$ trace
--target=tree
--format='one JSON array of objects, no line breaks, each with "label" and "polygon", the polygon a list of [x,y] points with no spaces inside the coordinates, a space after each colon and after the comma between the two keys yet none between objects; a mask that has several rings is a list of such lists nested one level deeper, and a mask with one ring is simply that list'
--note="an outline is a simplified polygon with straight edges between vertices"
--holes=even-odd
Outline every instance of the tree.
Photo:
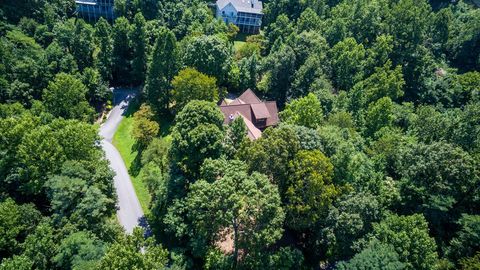
[{"label": "tree", "polygon": [[2,229],[0,233],[0,253],[3,258],[9,257],[16,253],[18,253],[21,249],[20,245],[25,239],[35,228],[40,221],[41,217],[41,213],[31,204],[18,205],[10,197],[4,201],[0,203],[0,225]]},{"label": "tree", "polygon": [[104,18],[100,18],[95,25],[95,40],[96,44],[99,49],[98,53],[96,57],[96,66],[102,76],[102,79],[107,82],[112,78],[113,53],[113,49],[112,28],[108,22]]},{"label": "tree", "polygon": [[[323,242],[329,249],[327,254],[336,259],[344,259],[349,258],[354,255],[355,242],[363,237],[372,230],[372,223],[380,221],[383,217],[384,211],[382,203],[372,194],[360,192],[362,193],[351,193],[338,199],[334,205],[328,210],[328,215],[322,223],[323,227],[320,236]],[[367,254],[357,254],[356,257],[362,257]],[[367,255],[371,256],[372,254]]]},{"label": "tree", "polygon": [[225,151],[230,153],[229,157],[233,157],[238,151],[241,147],[243,143],[246,143],[248,132],[245,122],[242,117],[236,117],[229,125],[226,132],[226,139],[227,141],[225,145]]},{"label": "tree", "polygon": [[451,58],[459,68],[466,70],[471,70],[478,69],[480,65],[479,56],[480,58],[480,51],[478,47],[480,41],[479,34],[480,24],[478,19],[479,11],[478,9],[468,7],[468,3],[462,2],[454,9],[454,18],[452,22],[449,26],[449,37],[446,45],[449,58]]},{"label": "tree", "polygon": [[33,269],[46,270],[54,268],[54,265],[52,259],[55,255],[56,247],[57,249],[58,236],[55,230],[50,223],[50,219],[44,219],[35,229],[32,233],[28,235],[23,244],[23,248],[24,250],[23,254],[33,262]]},{"label": "tree", "polygon": [[327,80],[322,70],[320,58],[315,54],[314,54],[307,58],[304,64],[295,72],[292,84],[287,94],[287,98],[297,98],[302,97],[313,91],[316,81],[321,80]]},{"label": "tree", "polygon": [[398,254],[401,262],[405,264],[405,269],[434,269],[438,258],[436,251],[437,247],[434,239],[429,236],[428,225],[424,217],[420,214],[416,214],[408,216],[400,216],[392,214],[379,223],[373,225],[373,233],[367,238],[371,241],[378,241],[383,244],[391,245]]},{"label": "tree", "polygon": [[267,29],[266,32],[265,36],[268,44],[267,49],[267,51],[271,51],[270,50],[275,43],[282,37],[288,37],[294,30],[291,22],[286,14],[282,14],[277,17],[275,22],[270,24]]},{"label": "tree", "polygon": [[232,55],[231,51],[224,40],[217,36],[200,36],[192,39],[186,46],[183,58],[183,63],[187,66],[192,67],[203,73],[215,77],[221,85],[226,82],[228,73],[229,73],[232,59]]},{"label": "tree", "polygon": [[398,66],[394,69],[391,68],[391,62],[387,61],[383,67],[375,68],[375,72],[368,78],[355,84],[349,94],[351,96],[350,100],[351,102],[350,109],[354,111],[358,111],[366,108],[370,103],[375,102],[381,98],[388,97],[392,100],[399,100],[404,94],[403,88],[405,84],[403,77],[402,71],[400,66]]},{"label": "tree", "polygon": [[60,242],[58,248],[58,252],[53,259],[57,267],[64,269],[93,269],[97,262],[102,258],[106,248],[105,243],[97,239],[96,235],[87,232],[81,231],[80,232],[76,232],[69,235]]},{"label": "tree", "polygon": [[419,143],[408,149],[403,153],[399,162],[399,166],[398,170],[401,175],[400,189],[402,196],[402,200],[404,207],[410,211],[423,212],[430,223],[434,233],[438,236],[445,237],[451,233],[449,227],[455,221],[451,218],[462,213],[469,212],[478,207],[478,201],[475,199],[480,181],[479,172],[475,169],[478,165],[477,161],[469,154],[458,147],[444,142],[435,142],[430,144]]},{"label": "tree", "polygon": [[278,50],[272,51],[265,61],[264,68],[266,72],[263,77],[258,86],[260,90],[267,92],[269,96],[273,97],[282,106],[286,102],[288,90],[292,82],[295,71],[296,58],[295,53],[291,47],[287,45],[283,45]]},{"label": "tree", "polygon": [[66,119],[80,119],[86,121],[92,121],[93,111],[86,100],[86,94],[87,90],[84,84],[78,79],[71,75],[60,72],[44,91],[43,98],[45,108],[56,117],[62,117]]},{"label": "tree", "polygon": [[377,131],[384,127],[388,127],[392,125],[393,121],[393,103],[389,97],[384,97],[370,104],[366,113],[365,125],[366,127],[365,134],[368,136],[374,136]]},{"label": "tree", "polygon": [[214,102],[218,101],[219,97],[218,89],[216,83],[216,79],[200,72],[192,68],[187,68],[180,71],[177,76],[173,77],[172,84],[173,89],[172,92],[172,97],[174,102],[177,109],[180,110],[189,102],[193,100],[202,100]]},{"label": "tree", "polygon": [[74,225],[80,230],[87,229],[97,233],[101,232],[102,226],[115,210],[115,200],[111,198],[113,194],[106,195],[96,186],[92,183],[87,182],[94,176],[77,163],[67,162],[63,165],[61,173],[51,177],[45,185],[53,214],[54,223],[63,225],[69,222]]},{"label": "tree", "polygon": [[80,70],[93,65],[93,52],[95,48],[94,43],[94,39],[93,35],[94,31],[93,27],[89,24],[86,23],[82,20],[77,20],[75,24],[75,29],[73,42],[71,47],[73,56],[75,57],[77,63]]},{"label": "tree", "polygon": [[152,238],[144,238],[143,229],[135,228],[133,234],[131,235],[122,236],[119,241],[112,244],[107,250],[105,255],[96,266],[95,269],[105,269],[109,270],[118,269],[136,269],[140,270],[157,269],[161,269],[165,268],[168,261],[168,251],[164,249],[160,245],[156,245]]},{"label": "tree", "polygon": [[87,89],[86,97],[90,104],[97,106],[106,102],[109,94],[109,90],[106,82],[102,78],[101,74],[98,70],[89,67],[84,69],[82,76],[82,81]]},{"label": "tree", "polygon": [[137,13],[134,18],[132,29],[132,31],[130,32],[133,50],[132,73],[132,77],[134,81],[138,84],[143,84],[145,80],[145,76],[147,59],[146,49],[147,43],[146,45],[147,40],[145,24],[146,24],[145,18],[143,17],[142,13]]},{"label": "tree", "polygon": [[[227,171],[223,171],[217,176],[212,177],[217,179],[212,182],[205,180],[198,181],[190,187],[190,191],[185,199],[184,204],[186,212],[186,221],[189,227],[190,244],[195,254],[200,255],[204,254],[208,246],[216,245],[224,248],[227,253],[233,254],[233,261],[234,267],[239,260],[239,251],[245,254],[263,250],[272,244],[281,237],[284,214],[280,204],[280,198],[276,187],[270,183],[267,177],[258,173],[248,174],[243,166],[237,167],[234,161],[222,161],[226,162],[232,162]],[[178,224],[170,224],[176,226]]]},{"label": "tree", "polygon": [[152,55],[152,59],[148,67],[146,84],[145,87],[145,92],[147,100],[156,111],[163,111],[169,108],[170,102],[170,83],[177,71],[178,67],[178,53],[177,44],[175,36],[171,31],[163,29],[160,33],[156,40]]},{"label": "tree", "polygon": [[289,165],[291,173],[286,183],[279,186],[284,202],[285,206],[287,226],[296,230],[302,230],[310,228],[319,220],[326,216],[328,209],[332,203],[340,194],[341,190],[332,183],[333,173],[333,166],[325,155],[318,150],[310,151],[306,151],[302,150],[297,153]]},{"label": "tree", "polygon": [[149,145],[149,144],[157,135],[160,129],[159,124],[153,120],[154,114],[151,109],[149,105],[142,104],[139,111],[135,112],[134,117],[132,132],[132,136],[135,140],[138,145],[139,149],[142,149]]},{"label": "tree", "polygon": [[73,56],[66,49],[61,47],[57,41],[53,41],[48,46],[45,51],[46,56],[48,63],[49,74],[55,74],[63,72],[72,74],[78,71],[77,63]]},{"label": "tree", "polygon": [[297,21],[297,31],[300,33],[304,31],[311,31],[320,30],[318,29],[322,26],[321,24],[322,22],[320,18],[314,10],[309,7],[303,11]]},{"label": "tree", "polygon": [[71,19],[56,24],[53,30],[57,42],[67,51],[73,55],[81,71],[87,67],[92,66],[93,62],[93,55],[95,47],[94,42],[94,28],[81,19],[75,21],[72,17]]},{"label": "tree", "polygon": [[21,167],[20,172],[22,182],[19,187],[22,193],[30,195],[40,195],[48,174],[57,172],[61,165],[66,159],[60,143],[54,134],[53,130],[47,126],[41,126],[31,131],[25,136],[17,149],[18,153],[17,155],[18,161]]},{"label": "tree", "polygon": [[131,26],[128,20],[124,17],[120,17],[115,20],[113,27],[113,80],[118,84],[126,84],[130,83],[131,59],[131,40],[129,39],[131,31]]},{"label": "tree", "polygon": [[471,257],[475,256],[480,248],[479,240],[480,236],[480,215],[474,215],[462,214],[461,218],[457,222],[460,226],[460,230],[456,234],[456,235],[450,242],[450,246],[448,254],[455,262],[462,258]]},{"label": "tree", "polygon": [[418,46],[424,43],[427,36],[428,25],[430,20],[431,8],[426,0],[417,1],[411,0],[401,0],[394,4],[391,9],[390,15],[387,20],[389,34],[393,36],[394,46],[394,50],[392,54],[393,58],[394,64],[399,64],[409,60],[411,54],[416,51]]},{"label": "tree", "polygon": [[352,259],[347,262],[340,262],[335,269],[342,270],[355,270],[368,269],[391,270],[398,270],[405,269],[406,265],[399,260],[399,255],[392,246],[373,241],[368,247],[364,249],[359,253],[355,255]]},{"label": "tree", "polygon": [[317,97],[312,93],[311,93],[304,97],[296,99],[287,104],[285,108],[279,115],[283,122],[287,124],[299,125],[304,126],[310,128],[315,128],[319,126],[323,121],[323,110],[321,105]]},{"label": "tree", "polygon": [[300,143],[294,132],[292,127],[287,126],[283,126],[275,129],[267,129],[262,135],[262,137],[249,144],[244,145],[238,152],[238,158],[247,163],[250,170],[259,172],[266,175],[278,185],[283,186],[287,183],[289,174],[288,166],[284,166],[292,161],[297,153],[300,149]]},{"label": "tree", "polygon": [[480,263],[480,252],[477,252],[475,256],[468,258],[462,258],[460,261],[460,265],[462,270],[478,270]]},{"label": "tree", "polygon": [[170,153],[172,163],[177,165],[183,172],[189,176],[196,176],[201,165],[206,158],[218,158],[222,151],[222,142],[224,137],[223,128],[223,115],[215,104],[210,102],[194,100],[188,103],[177,115],[175,119],[176,123],[172,132],[172,145]]},{"label": "tree", "polygon": [[241,59],[239,63],[239,88],[242,89],[252,89],[252,90],[256,89],[257,80],[259,76],[259,63],[257,53],[253,53],[250,57]]},{"label": "tree", "polygon": [[332,76],[336,87],[342,90],[348,90],[357,82],[363,79],[364,75],[364,67],[365,55],[366,53],[363,44],[359,44],[352,38],[347,38],[338,43],[331,49],[330,56],[332,60]]},{"label": "tree", "polygon": [[0,265],[0,269],[3,270],[27,270],[32,269],[33,265],[33,262],[27,257],[23,255],[14,255],[13,257],[9,258],[4,258],[1,263]]}]

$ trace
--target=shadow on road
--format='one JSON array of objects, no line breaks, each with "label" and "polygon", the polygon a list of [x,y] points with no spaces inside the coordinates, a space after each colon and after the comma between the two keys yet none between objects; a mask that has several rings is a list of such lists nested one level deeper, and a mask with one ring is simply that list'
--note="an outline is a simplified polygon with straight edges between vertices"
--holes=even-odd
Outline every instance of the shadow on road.
[{"label": "shadow on road", "polygon": [[145,216],[143,216],[138,219],[138,225],[143,228],[144,232],[144,237],[147,238],[151,236],[152,236],[152,232],[147,220]]}]

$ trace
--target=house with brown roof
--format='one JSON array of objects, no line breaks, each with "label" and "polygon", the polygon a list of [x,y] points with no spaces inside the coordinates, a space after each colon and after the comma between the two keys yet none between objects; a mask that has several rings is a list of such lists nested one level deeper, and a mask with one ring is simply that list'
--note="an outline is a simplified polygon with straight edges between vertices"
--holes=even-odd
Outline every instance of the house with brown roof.
[{"label": "house with brown roof", "polygon": [[259,99],[251,89],[247,89],[244,93],[234,100],[228,101],[225,99],[221,102],[220,107],[221,110],[224,115],[224,123],[228,124],[236,118],[241,116],[248,130],[248,136],[251,140],[255,140],[261,137],[262,131],[268,127],[277,125],[279,121],[278,113],[278,109],[275,101],[263,101]]}]

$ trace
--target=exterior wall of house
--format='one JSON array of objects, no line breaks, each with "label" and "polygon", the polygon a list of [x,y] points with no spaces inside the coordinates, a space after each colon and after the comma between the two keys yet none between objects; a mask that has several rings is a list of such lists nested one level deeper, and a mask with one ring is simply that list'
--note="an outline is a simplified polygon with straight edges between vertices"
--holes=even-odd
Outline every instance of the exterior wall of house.
[{"label": "exterior wall of house", "polygon": [[232,23],[236,24],[237,16],[237,11],[233,6],[232,4],[229,4],[222,9],[221,10],[217,8],[217,18],[220,18],[228,24],[228,23]]},{"label": "exterior wall of house", "polygon": [[260,29],[262,21],[262,15],[260,14],[256,14],[240,12],[237,15],[237,21],[236,25],[240,28],[240,31],[247,33],[258,33]]},{"label": "exterior wall of house", "polygon": [[262,20],[262,14],[256,14],[243,12],[239,12],[234,8],[232,4],[229,4],[222,9],[217,8],[216,13],[217,18],[221,19],[227,23],[232,23],[238,26],[241,32],[247,33],[251,33],[255,34],[259,32],[261,26]]},{"label": "exterior wall of house", "polygon": [[114,0],[76,0],[77,10],[79,16],[88,21],[93,22],[97,20],[101,17],[103,17],[110,21],[113,21],[115,17],[114,12]]}]

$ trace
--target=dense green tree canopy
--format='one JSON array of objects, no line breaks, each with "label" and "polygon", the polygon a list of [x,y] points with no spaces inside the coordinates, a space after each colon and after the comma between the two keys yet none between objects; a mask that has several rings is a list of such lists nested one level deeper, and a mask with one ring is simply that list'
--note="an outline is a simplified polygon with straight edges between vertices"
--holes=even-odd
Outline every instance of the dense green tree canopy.
[{"label": "dense green tree canopy", "polygon": [[[113,5],[116,20],[88,16],[71,0],[3,0],[0,11],[0,269],[422,269],[478,269],[480,262],[479,245],[480,173],[480,15],[477,0],[288,0],[264,1],[259,32],[243,34],[242,27],[216,18],[215,4],[201,0],[115,0]],[[114,174],[103,154],[98,128],[108,116],[117,116],[120,89],[137,90],[112,141],[125,161],[145,216],[139,221],[147,230],[125,235],[115,215],[117,210]],[[228,122],[216,104],[220,98],[232,99],[250,87],[261,100],[275,101],[281,122],[262,130],[261,137],[252,141],[247,134],[257,120],[253,109],[248,115],[248,105],[241,104],[243,116]],[[275,114],[266,123],[276,122]]]},{"label": "dense green tree canopy", "polygon": [[232,55],[231,50],[227,45],[225,40],[217,36],[200,36],[192,39],[186,46],[183,57],[183,63],[187,66],[192,67],[205,74],[216,77],[219,83],[223,83],[227,80],[227,75],[231,67],[231,61]]},{"label": "dense green tree canopy", "polygon": [[54,81],[52,81],[44,91],[43,98],[46,110],[57,117],[62,117],[66,119],[73,119],[90,120],[93,112],[86,100],[86,95],[87,89],[81,81],[73,76],[63,73],[61,73],[56,76]]},{"label": "dense green tree canopy", "polygon": [[207,179],[198,181],[190,187],[190,192],[184,202],[179,202],[184,210],[186,218],[191,226],[187,232],[191,237],[191,246],[196,254],[202,254],[209,245],[215,245],[229,253],[233,253],[234,265],[238,259],[240,251],[245,257],[248,253],[259,251],[273,243],[280,238],[282,232],[281,225],[284,219],[284,214],[280,204],[280,198],[277,188],[271,184],[266,176],[257,173],[249,174],[245,171],[245,166],[238,166],[233,160],[231,165],[227,166],[228,170],[220,172],[210,184]]},{"label": "dense green tree canopy", "polygon": [[173,90],[172,91],[172,97],[175,104],[177,110],[181,110],[187,103],[193,100],[202,100],[214,102],[218,101],[219,97],[218,89],[216,83],[216,79],[200,72],[192,68],[187,68],[180,71],[177,76],[174,77],[172,83]]}]

